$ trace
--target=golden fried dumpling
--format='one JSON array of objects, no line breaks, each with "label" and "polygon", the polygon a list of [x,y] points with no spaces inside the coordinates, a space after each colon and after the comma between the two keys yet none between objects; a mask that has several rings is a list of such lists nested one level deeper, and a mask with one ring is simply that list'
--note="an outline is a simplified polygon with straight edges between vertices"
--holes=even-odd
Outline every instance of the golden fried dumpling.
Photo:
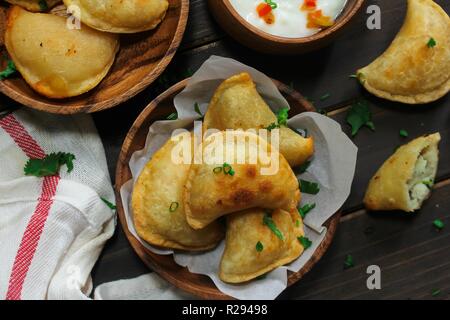
[{"label": "golden fried dumpling", "polygon": [[64,98],[79,95],[88,91],[93,88],[105,77],[114,61],[119,45],[118,38],[114,35],[100,32],[83,25],[80,30],[66,28],[66,18],[50,14],[36,13],[29,12],[17,6],[13,6],[9,11],[5,36],[5,45],[18,70],[30,86],[39,93],[51,98]]},{"label": "golden fried dumpling", "polygon": [[363,202],[368,210],[400,210],[408,212],[414,211],[420,208],[423,202],[430,196],[431,190],[437,170],[439,154],[438,145],[441,137],[439,133],[420,137],[399,148],[382,166],[371,180]]},{"label": "golden fried dumpling", "polygon": [[203,228],[222,216],[234,212],[254,207],[260,207],[273,209],[280,208],[289,211],[296,207],[300,199],[299,183],[295,175],[284,157],[263,139],[251,132],[237,131],[223,131],[211,135],[205,139],[196,152],[195,161],[191,167],[185,187],[184,200],[186,214],[188,222],[195,229]]},{"label": "golden fried dumpling", "polygon": [[358,71],[358,77],[363,86],[370,92],[376,96],[390,100],[411,104],[420,104],[434,101],[446,95],[450,89],[450,18],[441,7],[431,0],[408,0],[408,9],[404,25],[388,49],[370,65]]},{"label": "golden fried dumpling", "polygon": [[[298,238],[304,235],[303,224],[300,216],[296,210],[291,213],[279,209],[273,211],[270,215],[262,209],[254,208],[229,215],[227,218],[227,228],[225,249],[221,260],[220,267],[219,276],[222,281],[229,283],[240,283],[251,280],[268,272],[280,266],[287,264],[296,259],[302,254],[304,249]],[[280,233],[278,236],[268,225],[264,223],[266,219],[271,219],[274,225]],[[279,236],[281,233],[282,239]]]},{"label": "golden fried dumpling", "polygon": [[[248,73],[241,73],[226,80],[218,87],[210,103],[204,118],[204,126],[205,130],[213,128],[218,130],[235,129],[261,129],[269,127],[272,124],[277,123],[277,117],[256,90],[256,86],[251,77]],[[303,164],[309,158],[313,155],[314,149],[313,137],[305,138],[295,132],[290,128],[282,126],[280,129],[280,152],[292,167]]]},{"label": "golden fried dumpling", "polygon": [[166,248],[179,249],[194,251],[205,250],[215,247],[224,235],[222,226],[218,223],[213,223],[201,230],[194,230],[187,224],[184,206],[182,199],[183,187],[189,171],[190,163],[174,162],[172,158],[172,151],[176,148],[190,150],[192,143],[192,136],[188,133],[177,136],[170,140],[159,150],[153,156],[141,173],[134,187],[132,198],[132,205],[134,222],[138,235],[150,244]]},{"label": "golden fried dumpling", "polygon": [[8,2],[12,4],[20,6],[30,11],[37,12],[39,12],[46,11],[54,6],[58,3],[62,1],[60,0],[5,0]]},{"label": "golden fried dumpling", "polygon": [[154,29],[164,18],[169,5],[168,0],[105,0],[101,1],[95,0],[63,0],[67,7],[74,5],[79,8],[81,21],[95,29],[108,32],[119,33],[134,33]]}]

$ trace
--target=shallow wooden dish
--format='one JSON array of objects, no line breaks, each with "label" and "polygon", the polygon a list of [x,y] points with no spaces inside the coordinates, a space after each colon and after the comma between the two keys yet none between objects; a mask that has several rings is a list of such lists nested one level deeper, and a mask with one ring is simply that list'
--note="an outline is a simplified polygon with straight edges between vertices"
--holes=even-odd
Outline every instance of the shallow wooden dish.
[{"label": "shallow wooden dish", "polygon": [[[49,99],[35,92],[20,75],[15,76],[10,79],[0,81],[0,91],[18,102],[29,107],[47,112],[64,114],[85,113],[90,113],[113,107],[131,98],[152,83],[165,69],[172,59],[179,46],[185,30],[189,9],[189,0],[169,0],[170,5],[165,18],[156,29],[145,32],[120,36],[121,48],[109,73],[98,86],[86,93],[76,97],[64,99]],[[7,53],[4,44],[4,35],[7,6],[2,4],[0,8],[0,43],[3,53]],[[61,5],[51,11],[57,14],[65,11],[65,7]],[[6,60],[2,59],[2,69],[6,64]]]},{"label": "shallow wooden dish", "polygon": [[300,38],[291,38],[276,36],[272,35],[261,30],[247,22],[233,7],[229,0],[208,0],[209,7],[216,20],[229,35],[242,44],[262,53],[291,55],[308,52],[322,47],[328,44],[345,29],[347,25],[358,12],[365,0],[347,0],[346,6],[334,25],[312,36]]},{"label": "shallow wooden dish", "polygon": [[[175,286],[204,299],[232,299],[218,290],[210,278],[206,276],[190,273],[187,268],[183,268],[175,263],[172,255],[165,256],[152,253],[148,250],[129,232],[120,195],[120,189],[122,185],[131,179],[131,173],[128,164],[133,153],[144,148],[145,142],[149,127],[154,121],[166,119],[167,116],[176,111],[173,105],[173,97],[186,87],[188,78],[173,86],[159,96],[145,108],[134,123],[127,135],[121,150],[117,167],[115,189],[118,215],[127,238],[135,251],[146,265]],[[328,230],[326,237],[307,264],[299,271],[295,273],[289,272],[288,285],[292,285],[301,278],[319,261],[330,245],[336,230],[340,216],[340,211],[326,222]],[[314,111],[314,107],[296,91],[277,81],[273,81],[288,101],[291,107],[291,116],[304,111]]]}]

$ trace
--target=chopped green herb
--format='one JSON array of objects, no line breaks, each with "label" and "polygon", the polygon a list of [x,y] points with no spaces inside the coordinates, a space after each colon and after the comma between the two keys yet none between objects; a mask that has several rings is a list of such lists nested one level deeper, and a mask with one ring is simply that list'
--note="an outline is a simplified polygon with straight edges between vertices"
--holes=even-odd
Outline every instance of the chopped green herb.
[{"label": "chopped green herb", "polygon": [[436,46],[437,44],[437,43],[435,39],[431,37],[428,42],[427,45],[429,48],[432,48]]},{"label": "chopped green herb", "polygon": [[308,180],[302,180],[301,178],[300,182],[300,186],[301,192],[314,195],[318,193],[319,193],[320,189],[319,184],[314,182],[306,181]]},{"label": "chopped green herb", "polygon": [[41,11],[47,11],[48,9],[48,5],[46,1],[47,0],[39,0],[39,6]]},{"label": "chopped green herb", "polygon": [[327,93],[323,95],[320,97],[321,102],[322,101],[323,101],[329,98],[331,95],[330,93]]},{"label": "chopped green herb", "polygon": [[8,60],[6,68],[2,71],[0,73],[0,80],[2,80],[7,78],[14,74],[17,71],[14,63],[12,60]]},{"label": "chopped green herb", "polygon": [[184,71],[183,76],[184,74],[184,78],[188,78],[192,76],[194,73],[190,68],[188,68]]},{"label": "chopped green herb", "polygon": [[67,172],[70,173],[73,169],[73,161],[75,160],[75,156],[73,154],[69,153],[58,152],[47,155],[42,159],[29,159],[24,168],[25,175],[30,176],[44,177],[47,176],[53,176],[58,174],[61,166],[66,164],[67,168]]},{"label": "chopped green herb", "polygon": [[289,108],[281,108],[277,113],[277,117],[278,125],[281,126],[285,126],[286,128],[287,124]]},{"label": "chopped green herb", "polygon": [[264,0],[267,4],[271,6],[272,9],[276,9],[277,8],[277,4],[271,0]]},{"label": "chopped green herb", "polygon": [[300,220],[296,220],[296,227],[300,227]]},{"label": "chopped green herb", "polygon": [[255,278],[255,280],[262,280],[266,278],[267,274],[263,274]]},{"label": "chopped green herb", "polygon": [[178,115],[175,111],[174,113],[172,113],[165,119],[170,120],[176,120],[178,119]]},{"label": "chopped green herb", "polygon": [[284,236],[282,232],[278,229],[270,214],[266,213],[265,214],[263,218],[263,224],[267,226],[279,239],[284,241]]},{"label": "chopped green herb", "polygon": [[221,171],[222,173],[223,168],[221,167],[217,167],[213,169],[213,172],[216,174],[220,173]]},{"label": "chopped green herb", "polygon": [[433,221],[433,225],[439,230],[442,230],[443,229],[445,225],[442,220],[438,219],[437,219]]},{"label": "chopped green herb", "polygon": [[263,251],[264,247],[262,243],[259,241],[258,241],[256,245],[256,249],[258,253],[259,252]]},{"label": "chopped green herb", "polygon": [[399,133],[401,137],[408,137],[409,135],[407,131],[403,129],[399,131]]},{"label": "chopped green herb", "polygon": [[430,180],[425,180],[421,182],[421,183],[425,185],[430,189],[432,189],[432,188],[434,184],[434,180],[432,179],[428,179]]},{"label": "chopped green herb", "polygon": [[348,112],[346,119],[348,124],[350,124],[352,128],[352,136],[355,136],[361,128],[361,127],[366,126],[373,130],[374,132],[375,128],[374,124],[372,121],[372,115],[368,106],[367,101],[361,100],[352,105]]},{"label": "chopped green herb", "polygon": [[172,202],[169,208],[169,209],[170,212],[174,212],[178,209],[179,205],[179,203],[177,202]]},{"label": "chopped green herb", "polygon": [[102,197],[100,197],[103,202],[112,210],[116,210],[117,209],[116,205],[115,205],[109,201]]},{"label": "chopped green herb", "polygon": [[314,203],[310,204],[307,204],[302,207],[298,209],[298,211],[301,217],[304,219],[309,212],[316,207],[316,204]]},{"label": "chopped green herb", "polygon": [[354,263],[353,256],[349,254],[347,254],[344,263],[344,269],[346,269],[354,267]]},{"label": "chopped green herb", "polygon": [[299,166],[297,170],[295,170],[299,173],[297,174],[301,174],[305,172],[306,172],[309,167],[311,163],[311,161],[306,161],[306,162]]},{"label": "chopped green herb", "polygon": [[434,289],[431,294],[434,298],[435,297],[439,295],[440,295],[441,291],[442,290],[436,289]]},{"label": "chopped green herb", "polygon": [[223,166],[223,170],[224,174],[232,176],[234,176],[235,172],[232,167],[232,166],[226,163],[224,163]]},{"label": "chopped green herb", "polygon": [[195,112],[202,118],[203,118],[203,115],[201,111],[198,103],[196,102],[195,101],[194,108]]},{"label": "chopped green herb", "polygon": [[354,74],[350,75],[349,74],[349,78],[353,78],[357,79],[358,77],[358,75]]},{"label": "chopped green herb", "polygon": [[266,126],[266,130],[270,131],[268,132],[272,131],[272,130],[280,127],[279,125],[275,123],[271,123],[267,128]]},{"label": "chopped green herb", "polygon": [[305,250],[309,248],[310,246],[311,248],[312,242],[309,238],[302,236],[301,236],[297,238],[298,240],[304,248]]}]

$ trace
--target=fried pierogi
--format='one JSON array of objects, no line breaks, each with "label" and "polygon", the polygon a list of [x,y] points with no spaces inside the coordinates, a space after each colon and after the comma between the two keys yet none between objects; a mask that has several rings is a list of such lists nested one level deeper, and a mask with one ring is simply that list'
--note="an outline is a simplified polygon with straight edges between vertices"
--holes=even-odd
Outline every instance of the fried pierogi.
[{"label": "fried pierogi", "polygon": [[381,167],[370,181],[369,186],[364,199],[364,203],[367,209],[372,210],[400,210],[408,212],[414,211],[420,208],[425,200],[430,196],[438,166],[438,161],[439,155],[438,144],[441,138],[439,132],[431,135],[420,137],[399,148]]},{"label": "fried pierogi", "polygon": [[421,104],[434,101],[446,95],[450,89],[450,18],[441,7],[431,0],[408,0],[408,9],[404,25],[390,46],[382,55],[369,65],[358,71],[358,77],[363,86],[370,92],[376,96],[390,100],[411,104]]},{"label": "fried pierogi", "polygon": [[69,29],[66,25],[66,18],[50,14],[36,13],[29,12],[17,6],[13,6],[9,11],[5,36],[5,44],[9,54],[18,70],[30,86],[39,93],[50,98],[65,98],[79,95],[93,89],[105,77],[113,63],[119,47],[118,37],[114,35],[100,32],[85,26],[80,29]]},{"label": "fried pierogi", "polygon": [[[298,258],[302,253],[304,249],[298,238],[304,235],[302,219],[296,210],[291,213],[279,209],[269,213],[262,209],[257,208],[253,208],[227,216],[227,229],[225,249],[221,260],[220,267],[219,276],[222,281],[230,283],[240,283],[251,280],[268,272],[278,267],[286,264]],[[266,219],[271,219],[272,224],[271,228],[265,223]],[[276,233],[273,231],[276,227]]]},{"label": "fried pierogi", "polygon": [[289,211],[296,207],[300,199],[299,184],[295,175],[284,157],[263,139],[254,133],[241,131],[222,131],[205,138],[202,144],[196,152],[195,161],[191,167],[185,187],[184,202],[188,223],[195,229],[203,228],[222,216],[234,212],[254,207],[276,209],[280,208]]},{"label": "fried pierogi", "polygon": [[[216,129],[220,130],[233,129],[262,129],[267,128],[277,123],[277,117],[256,90],[256,86],[251,77],[248,73],[241,73],[226,80],[218,87],[210,103],[204,118],[204,129]],[[286,126],[280,126],[280,140],[279,149],[288,162],[292,167],[303,164],[309,158],[313,155],[314,149],[313,137],[305,138]]]},{"label": "fried pierogi", "polygon": [[5,0],[8,2],[12,4],[20,6],[30,11],[37,12],[42,12],[46,11],[51,8],[57,4],[61,2],[61,0]]},{"label": "fried pierogi", "polygon": [[85,24],[95,29],[108,32],[119,33],[134,33],[154,29],[164,18],[169,6],[168,0],[104,0],[100,2],[96,0],[63,0],[67,7],[72,5],[79,8],[80,20]]},{"label": "fried pierogi", "polygon": [[163,147],[154,154],[141,173],[134,187],[132,198],[132,205],[134,222],[138,235],[147,242],[160,247],[193,251],[207,250],[216,246],[224,236],[223,226],[218,223],[213,223],[201,230],[195,230],[189,226],[186,220],[184,204],[182,200],[183,188],[190,166],[190,162],[174,161],[171,152],[177,148],[182,150],[191,148],[193,137],[187,133],[175,137],[167,142]]}]

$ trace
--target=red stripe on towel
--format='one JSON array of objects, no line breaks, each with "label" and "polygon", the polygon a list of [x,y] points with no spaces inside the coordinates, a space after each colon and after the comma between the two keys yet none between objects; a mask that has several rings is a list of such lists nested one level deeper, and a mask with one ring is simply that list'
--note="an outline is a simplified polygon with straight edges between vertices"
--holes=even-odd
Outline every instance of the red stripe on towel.
[{"label": "red stripe on towel", "polygon": [[[29,221],[26,228],[16,255],[9,281],[8,290],[6,296],[7,300],[21,300],[23,286],[38,245],[53,202],[59,180],[59,176],[52,176],[43,178],[41,194],[34,212]],[[12,114],[0,119],[0,127],[5,130],[29,158],[42,158],[46,156],[43,150]]]}]

